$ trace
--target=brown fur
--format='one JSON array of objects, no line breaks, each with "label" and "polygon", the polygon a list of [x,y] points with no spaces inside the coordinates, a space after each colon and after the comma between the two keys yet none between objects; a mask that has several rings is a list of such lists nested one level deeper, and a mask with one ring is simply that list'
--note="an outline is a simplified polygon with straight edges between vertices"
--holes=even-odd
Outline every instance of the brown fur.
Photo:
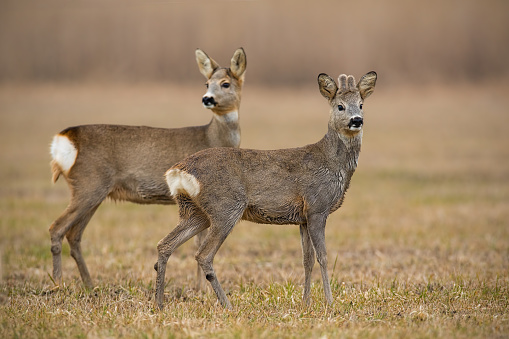
[{"label": "brown fur", "polygon": [[[82,279],[86,286],[91,287],[92,281],[81,252],[81,235],[95,211],[105,198],[144,204],[171,204],[175,203],[164,180],[164,174],[167,169],[183,158],[200,150],[212,147],[238,147],[240,142],[240,128],[237,119],[225,119],[230,112],[236,117],[240,106],[241,92],[246,66],[246,57],[243,49],[237,49],[233,55],[230,68],[222,68],[201,50],[196,50],[196,58],[200,71],[207,79],[208,90],[206,95],[214,98],[213,117],[208,125],[174,129],[156,128],[144,126],[104,125],[88,125],[69,127],[58,134],[67,137],[77,150],[77,156],[73,165],[66,174],[55,160],[51,162],[52,180],[56,181],[62,174],[68,183],[71,191],[71,200],[66,210],[50,227],[53,259],[53,277],[56,282],[61,283],[61,248],[63,237],[67,236],[71,249],[71,254],[77,263]],[[220,85],[226,82],[230,85],[227,89]]]},{"label": "brown fur", "polygon": [[[352,76],[340,75],[338,87],[332,78],[322,73],[318,78],[320,92],[328,100],[331,107],[327,134],[317,143],[297,148],[271,151],[225,148],[213,148],[196,153],[179,162],[167,172],[167,181],[173,193],[178,192],[176,198],[181,212],[179,225],[157,244],[158,254],[156,288],[156,302],[162,308],[166,264],[171,253],[186,240],[205,229],[210,229],[195,256],[223,307],[232,307],[216,276],[212,264],[215,254],[236,223],[242,219],[265,224],[300,224],[304,258],[305,280],[303,301],[308,304],[310,292],[310,276],[316,253],[321,270],[326,300],[331,305],[332,299],[327,270],[327,259],[325,247],[325,225],[328,215],[340,207],[352,176],[356,168],[362,140],[362,124],[356,125],[363,118],[362,103],[372,92],[376,82],[376,72],[370,72],[362,77],[357,86]],[[189,194],[180,183],[183,175],[193,175],[199,185],[199,193]]]}]

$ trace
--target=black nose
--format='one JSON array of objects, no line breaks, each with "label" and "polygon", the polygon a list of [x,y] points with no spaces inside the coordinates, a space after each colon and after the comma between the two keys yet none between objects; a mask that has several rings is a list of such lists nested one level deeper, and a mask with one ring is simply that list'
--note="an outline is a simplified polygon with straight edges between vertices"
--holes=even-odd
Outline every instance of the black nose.
[{"label": "black nose", "polygon": [[358,116],[351,118],[349,125],[349,128],[358,128],[362,126],[363,124],[363,118]]},{"label": "black nose", "polygon": [[205,96],[202,99],[202,101],[203,105],[208,106],[215,106],[217,104],[214,98],[213,97]]}]

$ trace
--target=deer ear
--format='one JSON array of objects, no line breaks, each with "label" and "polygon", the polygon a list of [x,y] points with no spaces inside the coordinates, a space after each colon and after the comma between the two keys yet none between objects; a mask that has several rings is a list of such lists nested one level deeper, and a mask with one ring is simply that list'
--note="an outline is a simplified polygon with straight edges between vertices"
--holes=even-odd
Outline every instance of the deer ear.
[{"label": "deer ear", "polygon": [[327,99],[329,100],[329,101],[333,99],[336,94],[338,88],[335,82],[331,77],[324,73],[320,73],[318,77],[318,81],[320,93]]},{"label": "deer ear", "polygon": [[199,49],[195,50],[196,60],[200,71],[207,79],[211,79],[210,78],[214,72],[219,66],[212,58],[208,57],[206,53]]},{"label": "deer ear", "polygon": [[371,71],[363,76],[359,81],[360,82],[356,85],[360,93],[360,95],[363,100],[370,96],[371,94],[374,90],[377,78],[377,73],[373,71]]},{"label": "deer ear", "polygon": [[239,79],[243,79],[242,78],[246,69],[247,62],[246,57],[245,50],[244,52],[243,48],[238,48],[235,52],[231,60],[231,64],[230,68],[234,76]]}]

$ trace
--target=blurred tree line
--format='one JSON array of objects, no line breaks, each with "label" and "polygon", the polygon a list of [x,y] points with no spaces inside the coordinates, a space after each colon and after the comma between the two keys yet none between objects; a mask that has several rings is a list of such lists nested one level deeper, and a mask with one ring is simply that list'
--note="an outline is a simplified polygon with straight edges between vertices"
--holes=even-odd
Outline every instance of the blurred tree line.
[{"label": "blurred tree line", "polygon": [[40,1],[18,0],[1,0],[0,5],[0,83],[22,81],[57,81],[194,82],[203,80],[196,67],[193,50],[200,47],[223,66],[227,66],[234,50],[241,46],[245,48],[248,59],[248,82],[268,85],[291,85],[314,84],[318,73],[325,72],[335,76],[343,72],[359,76],[374,69],[389,83],[419,83],[463,81],[487,81],[507,78],[509,54],[509,1],[502,0],[388,1],[279,0],[269,1],[208,1],[54,0]]}]

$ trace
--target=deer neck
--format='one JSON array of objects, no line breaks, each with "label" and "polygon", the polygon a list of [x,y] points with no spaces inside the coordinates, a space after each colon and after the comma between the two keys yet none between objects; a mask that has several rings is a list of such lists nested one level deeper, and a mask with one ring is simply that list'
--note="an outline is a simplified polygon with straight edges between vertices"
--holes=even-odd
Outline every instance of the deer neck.
[{"label": "deer neck", "polygon": [[214,147],[240,147],[240,127],[239,122],[238,111],[233,111],[228,113],[219,115],[220,114],[213,113],[213,117],[211,121],[208,126],[208,130],[207,132],[210,145]]},{"label": "deer neck", "polygon": [[356,169],[360,152],[362,140],[362,131],[361,131],[354,135],[346,135],[337,131],[329,126],[328,132],[321,141],[321,148],[328,159],[330,164],[334,164],[339,167],[336,169],[343,173],[352,175],[355,170]]}]

